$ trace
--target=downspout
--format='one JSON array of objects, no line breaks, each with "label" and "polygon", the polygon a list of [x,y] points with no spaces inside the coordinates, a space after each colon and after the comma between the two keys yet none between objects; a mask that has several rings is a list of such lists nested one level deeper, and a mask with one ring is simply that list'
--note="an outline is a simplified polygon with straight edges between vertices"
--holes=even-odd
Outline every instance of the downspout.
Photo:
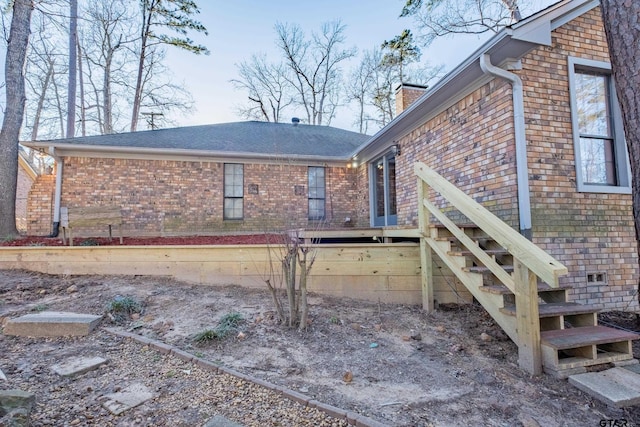
[{"label": "downspout", "polygon": [[480,58],[480,67],[484,73],[507,80],[511,83],[512,87],[514,126],[516,153],[516,171],[519,220],[520,233],[531,241],[532,235],[532,226],[530,196],[526,142],[524,110],[524,97],[522,80],[515,74],[491,64],[491,59],[489,53],[484,53]]},{"label": "downspout", "polygon": [[54,206],[53,229],[52,233],[49,237],[53,238],[57,237],[59,233],[60,221],[60,215],[61,193],[62,185],[63,163],[62,158],[59,158],[56,154],[54,147],[49,147],[49,155],[55,159],[56,163],[56,177],[54,199]]}]

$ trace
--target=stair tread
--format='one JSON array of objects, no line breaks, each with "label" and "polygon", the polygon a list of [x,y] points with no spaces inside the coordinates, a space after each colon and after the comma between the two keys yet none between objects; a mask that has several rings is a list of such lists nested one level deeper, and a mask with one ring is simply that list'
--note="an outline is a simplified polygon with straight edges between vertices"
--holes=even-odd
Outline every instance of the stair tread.
[{"label": "stair tread", "polygon": [[[561,315],[569,315],[593,313],[600,311],[599,309],[589,305],[584,305],[576,303],[566,302],[559,303],[551,303],[539,304],[539,318],[560,316]],[[501,308],[500,311],[506,314],[514,316],[516,315],[516,310],[515,305],[510,304]]]},{"label": "stair tread", "polygon": [[[457,227],[464,229],[465,228],[470,228],[468,229],[475,228],[479,228],[478,226],[472,223],[469,223],[465,224],[457,224],[456,223]],[[434,222],[431,222],[429,226],[430,228],[441,229],[446,228],[443,224]]]},{"label": "stair tread", "polygon": [[[506,255],[510,253],[505,249],[483,249],[484,252],[489,255]],[[449,255],[456,256],[469,256],[474,254],[470,251],[465,250],[461,250],[459,251],[451,251],[450,250]]]},{"label": "stair tread", "polygon": [[541,340],[541,344],[559,350],[616,342],[640,339],[640,335],[632,332],[628,332],[603,326],[589,326],[573,328],[545,331],[540,332]]},{"label": "stair tread", "polygon": [[[454,236],[439,236],[434,238],[434,240],[439,241],[448,241],[453,243],[458,242],[460,242],[458,238]],[[481,242],[493,241],[493,239],[489,236],[468,236],[471,240]]]},{"label": "stair tread", "polygon": [[[463,270],[467,272],[478,273],[487,273],[492,271],[487,267],[481,266],[474,266],[472,267],[464,267]],[[510,272],[514,271],[514,267],[510,265],[500,265],[505,271]]]},{"label": "stair tread", "polygon": [[[482,291],[494,294],[502,295],[507,294],[511,294],[511,292],[506,286],[502,285],[485,285],[480,287]],[[574,288],[570,285],[560,285],[556,288],[554,288],[545,283],[538,283],[538,293],[545,292],[563,291]]]}]

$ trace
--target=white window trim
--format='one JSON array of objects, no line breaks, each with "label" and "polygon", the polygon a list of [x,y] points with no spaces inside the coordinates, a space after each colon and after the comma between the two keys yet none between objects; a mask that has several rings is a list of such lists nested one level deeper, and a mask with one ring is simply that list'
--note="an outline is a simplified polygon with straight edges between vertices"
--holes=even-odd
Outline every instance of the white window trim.
[{"label": "white window trim", "polygon": [[[308,188],[307,201],[307,211],[308,209],[307,218],[310,221],[324,221],[326,218],[326,174],[327,172],[325,167],[313,166],[309,166],[307,169],[307,184]],[[323,183],[324,197],[321,198],[317,197],[312,198],[310,194],[311,190],[310,184],[309,180],[312,169],[322,169],[323,173]],[[323,215],[320,217],[311,216],[310,203],[311,200],[322,200],[323,210]]]},{"label": "white window trim", "polygon": [[616,164],[617,180],[619,184],[615,186],[586,184],[583,182],[580,147],[580,135],[578,123],[576,94],[575,89],[575,69],[606,73],[611,74],[611,65],[607,62],[585,59],[569,56],[568,61],[568,71],[570,95],[571,118],[573,133],[575,165],[577,186],[578,192],[602,193],[631,194],[631,174],[629,158],[625,139],[621,114],[612,78],[611,80],[610,97],[613,121],[612,126]]},{"label": "white window trim", "polygon": [[[236,163],[224,163],[223,166],[223,221],[240,221],[244,220],[245,211],[244,210],[244,200],[245,196],[244,191],[244,164]],[[242,166],[242,181],[243,179],[242,188],[242,196],[226,196],[226,184],[227,186],[226,177],[226,169],[227,165]],[[228,199],[232,199],[236,200],[238,199],[242,201],[242,217],[227,217],[225,209],[225,201]]]}]

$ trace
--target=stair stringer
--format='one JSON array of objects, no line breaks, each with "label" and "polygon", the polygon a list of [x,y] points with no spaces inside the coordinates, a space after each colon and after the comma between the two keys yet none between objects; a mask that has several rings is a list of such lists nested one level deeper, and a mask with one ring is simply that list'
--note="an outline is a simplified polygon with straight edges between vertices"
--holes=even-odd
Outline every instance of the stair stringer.
[{"label": "stair stringer", "polygon": [[479,288],[483,285],[483,275],[464,271],[464,264],[461,259],[466,261],[466,257],[449,255],[450,249],[450,243],[439,241],[433,238],[425,237],[425,239],[435,254],[439,257],[464,285],[467,289],[492,317],[516,345],[518,345],[518,339],[515,318],[502,313],[493,296],[483,291]]}]

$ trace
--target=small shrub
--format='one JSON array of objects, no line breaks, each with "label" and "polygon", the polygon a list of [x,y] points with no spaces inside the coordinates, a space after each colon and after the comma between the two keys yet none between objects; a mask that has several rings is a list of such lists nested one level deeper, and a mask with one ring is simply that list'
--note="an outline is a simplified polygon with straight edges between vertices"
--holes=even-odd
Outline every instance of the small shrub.
[{"label": "small shrub", "polygon": [[215,340],[220,340],[225,338],[232,333],[237,331],[239,326],[244,320],[241,314],[236,312],[235,312],[224,315],[219,321],[217,326],[213,329],[207,329],[197,334],[193,338],[195,342],[202,344]]},{"label": "small shrub", "polygon": [[123,297],[123,296],[118,295],[107,304],[106,310],[116,321],[120,322],[129,318],[132,313],[142,313],[143,308],[142,304],[132,297],[128,296]]},{"label": "small shrub", "polygon": [[203,344],[214,340],[220,338],[214,329],[205,329],[205,330],[196,334],[193,339],[196,343]]},{"label": "small shrub", "polygon": [[38,312],[42,312],[47,310],[48,308],[49,307],[45,304],[39,304],[32,308],[32,311]]}]

